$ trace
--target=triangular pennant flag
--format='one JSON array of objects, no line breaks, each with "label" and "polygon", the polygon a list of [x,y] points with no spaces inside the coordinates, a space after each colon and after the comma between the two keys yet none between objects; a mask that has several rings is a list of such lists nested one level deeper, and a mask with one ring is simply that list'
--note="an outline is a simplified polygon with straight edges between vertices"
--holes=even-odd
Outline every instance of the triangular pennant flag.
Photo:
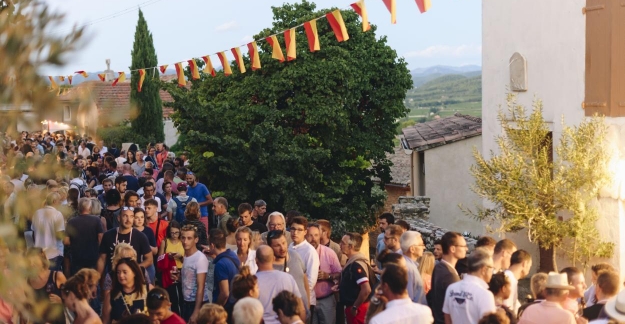
[{"label": "triangular pennant flag", "polygon": [[[368,16],[364,0],[360,0],[360,1],[351,4],[351,6],[357,14],[361,16],[362,22],[362,26],[363,32],[370,30],[370,25],[368,20]],[[392,1],[394,7],[395,0],[384,0],[385,3],[389,1]],[[392,20],[395,24],[394,20],[394,16],[393,16]]]},{"label": "triangular pennant flag", "polygon": [[178,80],[178,84],[181,88],[182,87],[186,86],[186,82],[184,74],[184,71],[182,66],[182,62],[180,62],[175,64],[175,67]]},{"label": "triangular pennant flag", "polygon": [[51,88],[56,90],[57,89],[59,88],[58,84],[55,81],[53,76],[49,76],[50,84]]},{"label": "triangular pennant flag", "polygon": [[209,56],[202,56],[202,58],[206,64],[204,69],[203,72],[210,74],[214,77],[216,76],[216,72],[213,66]]},{"label": "triangular pennant flag", "polygon": [[304,23],[304,26],[308,41],[309,47],[310,52],[312,52],[320,50],[319,40],[316,23],[316,20],[312,20]]},{"label": "triangular pennant flag", "polygon": [[64,76],[60,76],[58,77],[61,82],[64,82],[65,81],[65,77]]},{"label": "triangular pennant flag", "polygon": [[276,36],[274,34],[273,36],[267,37],[266,40],[272,47],[272,58],[275,59],[279,60],[280,62],[284,62],[284,56],[279,43]]},{"label": "triangular pennant flag", "polygon": [[137,88],[137,91],[140,92],[142,91],[142,86],[145,79],[145,75],[146,75],[145,69],[141,69],[137,72],[139,72],[139,80]]},{"label": "triangular pennant flag", "polygon": [[252,70],[257,70],[261,68],[261,66],[257,45],[258,44],[254,41],[247,44]]},{"label": "triangular pennant flag", "polygon": [[190,66],[191,73],[193,80],[197,80],[200,79],[199,70],[197,63],[194,58],[190,60],[188,60],[189,68]]},{"label": "triangular pennant flag", "polygon": [[85,78],[89,77],[88,76],[88,74],[84,71],[80,70],[82,71],[76,71],[75,74],[79,74],[83,76]]},{"label": "triangular pennant flag", "polygon": [[71,86],[72,82],[73,76],[69,75],[70,76],[67,76],[68,81]]},{"label": "triangular pennant flag", "polygon": [[163,74],[165,73],[168,66],[169,65],[163,65],[159,67],[160,72]]},{"label": "triangular pennant flag", "polygon": [[231,75],[232,73],[231,67],[228,61],[225,51],[217,53],[217,54],[221,62],[223,69],[224,75],[227,76]]},{"label": "triangular pennant flag", "polygon": [[[396,0],[383,0],[384,3],[391,15],[391,22],[392,24],[396,24]],[[362,0],[358,2],[363,2],[363,7],[364,5],[364,1]]]},{"label": "triangular pennant flag", "polygon": [[102,73],[98,74],[98,76],[101,81],[105,81],[106,79],[106,75],[105,73]]},{"label": "triangular pennant flag", "polygon": [[431,6],[431,0],[416,0],[417,5],[421,13],[423,13],[429,10]]},{"label": "triangular pennant flag", "polygon": [[336,37],[338,42],[342,42],[348,40],[349,38],[340,10],[336,10],[328,13],[327,12],[326,17]]},{"label": "triangular pennant flag", "polygon": [[295,28],[292,28],[284,32],[285,41],[287,56],[287,61],[290,61],[296,59],[296,37]]},{"label": "triangular pennant flag", "polygon": [[235,61],[238,67],[239,67],[240,73],[245,73],[246,71],[246,69],[244,63],[243,58],[241,54],[239,46],[234,48],[232,48],[231,51],[232,52],[234,57],[235,57]]},{"label": "triangular pennant flag", "polygon": [[120,82],[124,82],[126,79],[125,72],[118,72],[119,76],[116,79],[112,84],[112,86],[114,86],[118,83]]}]

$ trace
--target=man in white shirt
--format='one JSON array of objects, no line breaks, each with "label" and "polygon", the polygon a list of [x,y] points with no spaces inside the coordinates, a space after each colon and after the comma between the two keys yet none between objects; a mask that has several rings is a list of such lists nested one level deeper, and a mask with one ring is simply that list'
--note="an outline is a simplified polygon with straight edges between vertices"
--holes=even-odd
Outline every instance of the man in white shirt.
[{"label": "man in white shirt", "polygon": [[446,292],[442,311],[443,311],[445,319],[445,323],[458,323],[477,324],[484,315],[497,311],[493,294],[487,288],[493,273],[493,261],[489,251],[483,248],[477,248],[468,257],[468,273],[464,275],[462,280],[448,286]]},{"label": "man in white shirt", "polygon": [[85,159],[92,154],[91,153],[91,152],[87,146],[85,141],[82,141],[78,149],[78,154],[82,156]]},{"label": "man in white shirt", "polygon": [[528,275],[532,265],[532,259],[530,254],[524,250],[517,250],[512,254],[509,269],[504,272],[509,281],[511,293],[508,299],[504,300],[504,305],[506,306],[516,315],[522,303],[518,299],[518,281]]},{"label": "man in white shirt", "polygon": [[382,273],[378,290],[381,290],[383,296],[388,299],[385,310],[375,316],[370,320],[369,324],[401,324],[405,323],[420,324],[430,324],[434,322],[431,310],[427,306],[412,302],[407,292],[406,287],[408,283],[408,275],[406,270],[399,265],[391,263],[386,265]]},{"label": "man in white shirt", "polygon": [[99,143],[100,151],[100,155],[103,156],[104,156],[104,154],[108,152],[108,148],[105,146],[104,145],[104,141],[100,140]]},{"label": "man in white shirt", "polygon": [[184,251],[184,259],[181,273],[177,274],[172,274],[173,278],[181,281],[183,298],[182,309],[182,316],[185,321],[195,323],[199,315],[200,309],[204,303],[208,302],[208,290],[205,284],[209,263],[207,257],[201,252],[197,250],[198,235],[194,226],[186,225],[181,228],[181,241]]},{"label": "man in white shirt", "polygon": [[32,227],[34,238],[34,246],[42,249],[51,263],[50,270],[61,270],[63,255],[63,247],[62,238],[64,237],[65,225],[64,216],[56,209],[60,206],[61,200],[59,193],[49,193],[46,198],[46,206],[36,211],[32,220]]},{"label": "man in white shirt", "polygon": [[306,266],[306,273],[309,283],[311,311],[316,304],[316,297],[314,289],[315,285],[317,282],[320,264],[319,256],[315,248],[309,243],[305,239],[307,233],[308,223],[307,218],[300,216],[298,216],[293,218],[290,230],[291,237],[293,241],[289,246],[289,249],[297,252]]}]

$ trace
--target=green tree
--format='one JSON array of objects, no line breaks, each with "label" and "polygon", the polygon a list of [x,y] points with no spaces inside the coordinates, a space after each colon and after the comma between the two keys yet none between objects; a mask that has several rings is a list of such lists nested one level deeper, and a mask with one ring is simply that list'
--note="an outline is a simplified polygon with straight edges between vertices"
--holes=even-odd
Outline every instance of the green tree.
[{"label": "green tree", "polygon": [[476,182],[472,190],[494,204],[491,208],[478,207],[476,211],[464,210],[479,220],[495,226],[498,232],[516,232],[526,228],[528,237],[542,248],[541,253],[551,253],[552,265],[541,264],[541,270],[557,270],[556,253],[561,249],[574,264],[581,263],[584,267],[592,256],[608,257],[612,254],[613,244],[600,241],[595,224],[599,215],[591,203],[597,196],[600,188],[609,181],[608,163],[610,158],[604,146],[607,129],[601,117],[588,118],[575,127],[564,126],[558,145],[554,149],[551,134],[542,115],[542,101],[534,101],[533,110],[529,115],[525,108],[517,103],[515,95],[508,95],[508,110],[510,118],[500,111],[499,118],[504,134],[495,138],[499,149],[498,156],[491,152],[490,160],[483,157],[479,151],[473,151],[477,163],[470,168]]},{"label": "green tree", "polygon": [[[162,117],[162,102],[159,94],[160,86],[159,73],[152,69],[146,70],[146,74],[144,82],[142,86],[142,91],[138,93],[139,72],[134,70],[131,74],[131,106],[136,107],[137,113],[136,118],[132,120],[131,126],[134,133],[140,137],[136,140],[141,144],[148,142],[162,142],[164,139],[164,127]],[[141,10],[139,10],[139,17],[135,33],[135,38],[131,54],[132,56],[131,70],[153,67],[158,65],[157,55],[154,47],[152,35],[148,28],[147,23]]]},{"label": "green tree", "polygon": [[[375,38],[376,27],[363,34],[357,15],[351,11],[343,11],[343,17],[351,39],[339,44],[325,19],[317,22],[321,51],[310,53],[303,28],[297,28],[297,60],[282,63],[271,58],[271,47],[265,42],[259,42],[262,69],[241,74],[233,65],[234,75],[227,77],[220,73],[214,78],[203,74],[201,79],[193,82],[190,92],[171,83],[163,85],[173,95],[174,121],[180,132],[186,136],[185,148],[191,152],[191,165],[200,175],[206,178],[211,189],[224,192],[232,205],[261,198],[267,200],[270,211],[296,209],[314,218],[325,218],[333,221],[338,233],[344,230],[363,230],[374,224],[373,210],[382,204],[384,197],[383,190],[377,190],[372,177],[388,182],[390,161],[386,157],[386,152],[392,152],[397,120],[407,114],[402,102],[412,83],[406,64],[386,42],[386,37]],[[315,4],[303,0],[301,3],[272,7],[274,18],[273,26],[260,32],[254,39],[261,39],[324,14],[329,10],[316,10]],[[278,35],[279,43],[284,44],[283,35]]]}]

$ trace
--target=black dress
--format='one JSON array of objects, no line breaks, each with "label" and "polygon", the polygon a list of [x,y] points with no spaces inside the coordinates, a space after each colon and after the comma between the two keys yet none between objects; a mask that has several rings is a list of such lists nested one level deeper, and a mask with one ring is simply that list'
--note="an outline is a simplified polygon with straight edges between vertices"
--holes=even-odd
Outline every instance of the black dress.
[{"label": "black dress", "polygon": [[37,304],[45,304],[45,311],[42,315],[42,322],[35,322],[35,324],[42,324],[46,323],[59,324],[65,324],[66,322],[65,318],[64,307],[62,303],[61,304],[51,303],[49,297],[52,293],[60,297],[62,296],[60,289],[58,287],[56,280],[57,271],[50,271],[48,279],[45,285],[38,289],[34,289],[35,299]]}]

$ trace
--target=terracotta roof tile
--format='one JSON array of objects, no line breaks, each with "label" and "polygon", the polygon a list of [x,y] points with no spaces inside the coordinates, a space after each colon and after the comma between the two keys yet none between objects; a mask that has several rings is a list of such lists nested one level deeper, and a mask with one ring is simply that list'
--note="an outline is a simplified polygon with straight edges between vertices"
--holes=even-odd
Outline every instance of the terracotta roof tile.
[{"label": "terracotta roof tile", "polygon": [[481,118],[456,113],[452,116],[444,118],[437,119],[423,123],[416,124],[402,130],[404,137],[402,141],[403,146],[409,149],[420,151],[429,149],[471,137],[481,135],[482,131],[482,122]]}]

